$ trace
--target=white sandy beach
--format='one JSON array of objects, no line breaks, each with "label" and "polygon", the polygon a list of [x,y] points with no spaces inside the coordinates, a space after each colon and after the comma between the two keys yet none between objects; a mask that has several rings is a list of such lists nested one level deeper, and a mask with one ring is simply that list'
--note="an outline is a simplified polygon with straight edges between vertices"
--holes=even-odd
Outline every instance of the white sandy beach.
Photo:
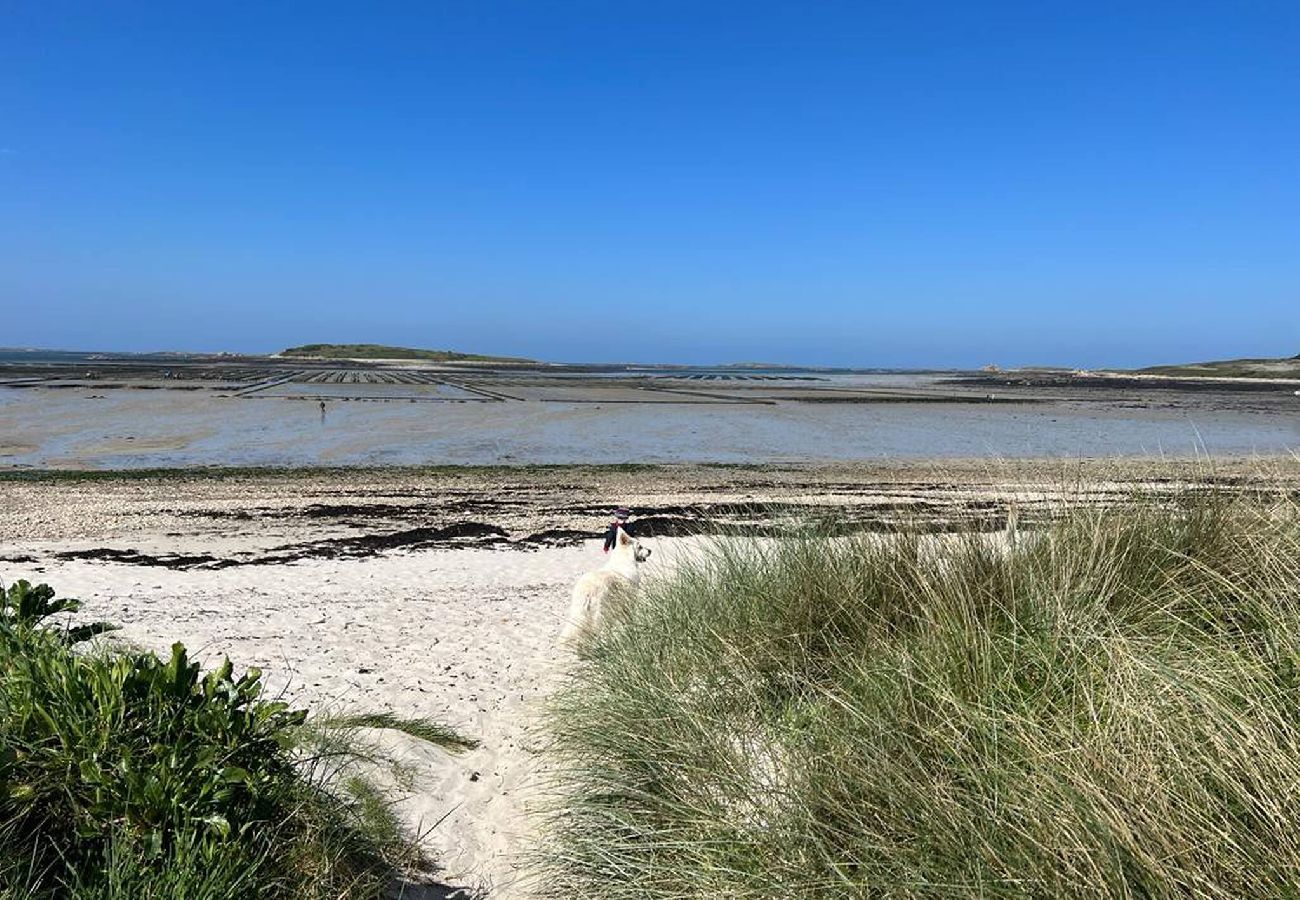
[{"label": "white sandy beach", "polygon": [[[492,898],[518,897],[520,854],[527,851],[538,740],[530,734],[543,697],[566,657],[556,644],[571,584],[581,572],[602,564],[601,542],[532,551],[478,549],[436,550],[348,560],[307,560],[278,566],[182,571],[82,560],[49,562],[36,577],[85,602],[83,618],[111,620],[123,627],[115,636],[164,653],[178,640],[208,666],[228,654],[238,667],[261,666],[270,689],[304,704],[435,718],[482,742],[477,749],[453,756],[434,749],[413,750],[421,775],[416,791],[402,802],[402,812],[414,828],[431,828],[425,844],[444,868],[440,880],[489,892]],[[662,571],[666,546],[679,540],[658,540],[646,572]],[[6,580],[34,574],[7,563],[0,572]]]}]

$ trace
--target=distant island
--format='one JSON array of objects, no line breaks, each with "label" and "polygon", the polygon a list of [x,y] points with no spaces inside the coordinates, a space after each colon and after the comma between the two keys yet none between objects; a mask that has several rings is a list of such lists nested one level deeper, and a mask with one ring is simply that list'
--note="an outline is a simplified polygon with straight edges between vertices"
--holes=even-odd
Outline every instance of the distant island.
[{"label": "distant island", "polygon": [[442,362],[536,363],[534,359],[461,353],[456,351],[423,349],[371,344],[349,344],[313,343],[283,350],[279,355],[287,357],[304,357],[334,359],[403,359]]},{"label": "distant island", "polygon": [[1300,355],[1288,358],[1251,358],[1156,366],[1135,370],[1141,374],[1159,375],[1174,377],[1217,377],[1275,379],[1291,379],[1300,378]]}]

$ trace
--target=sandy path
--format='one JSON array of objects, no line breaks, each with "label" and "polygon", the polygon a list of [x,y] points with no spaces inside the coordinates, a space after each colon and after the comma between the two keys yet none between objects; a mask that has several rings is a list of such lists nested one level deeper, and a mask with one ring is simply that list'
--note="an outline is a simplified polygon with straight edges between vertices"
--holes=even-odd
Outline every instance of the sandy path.
[{"label": "sandy path", "polygon": [[[228,653],[238,667],[262,666],[269,687],[303,703],[434,717],[483,742],[478,749],[454,757],[435,750],[419,752],[421,776],[416,792],[401,805],[413,825],[441,824],[428,836],[428,847],[445,868],[440,877],[449,883],[482,889],[495,898],[520,896],[519,860],[531,828],[528,813],[538,757],[529,730],[564,658],[555,644],[573,580],[603,560],[599,541],[581,546],[533,551],[475,549],[426,551],[353,560],[312,560],[279,566],[180,571],[89,561],[47,562],[39,576],[62,594],[82,598],[85,617],[109,619],[123,626],[122,638],[164,652],[177,639],[208,665]],[[26,573],[8,564],[1,573],[8,580]]]}]

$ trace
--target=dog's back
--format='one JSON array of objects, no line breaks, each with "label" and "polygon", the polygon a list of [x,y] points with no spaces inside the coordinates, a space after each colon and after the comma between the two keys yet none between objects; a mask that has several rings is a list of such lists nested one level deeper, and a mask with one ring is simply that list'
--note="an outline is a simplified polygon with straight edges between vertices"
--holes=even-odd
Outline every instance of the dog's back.
[{"label": "dog's back", "polygon": [[651,552],[642,548],[620,528],[616,545],[609,559],[601,569],[584,574],[574,586],[567,618],[560,640],[571,642],[596,630],[609,610],[629,601],[635,593],[639,582],[638,566]]},{"label": "dog's back", "polygon": [[573,642],[581,636],[594,632],[607,612],[621,601],[628,599],[635,591],[636,585],[624,576],[612,571],[601,569],[582,576],[576,584],[572,593],[568,616],[561,638],[567,642]]}]

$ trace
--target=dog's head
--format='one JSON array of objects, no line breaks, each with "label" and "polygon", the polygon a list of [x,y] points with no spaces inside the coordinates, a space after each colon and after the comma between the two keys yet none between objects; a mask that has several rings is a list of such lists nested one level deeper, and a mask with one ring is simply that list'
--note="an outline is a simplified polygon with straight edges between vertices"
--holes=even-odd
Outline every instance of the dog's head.
[{"label": "dog's head", "polygon": [[626,552],[630,552],[638,563],[643,562],[648,558],[651,552],[648,548],[643,547],[640,542],[628,535],[626,531],[620,528],[618,534],[618,547]]}]

